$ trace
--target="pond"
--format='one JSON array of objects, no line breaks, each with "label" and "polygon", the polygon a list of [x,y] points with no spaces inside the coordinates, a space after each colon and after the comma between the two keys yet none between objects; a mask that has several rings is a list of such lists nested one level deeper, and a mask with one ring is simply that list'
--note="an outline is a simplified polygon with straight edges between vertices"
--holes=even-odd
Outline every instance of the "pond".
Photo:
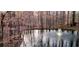
[{"label": "pond", "polygon": [[20,46],[21,47],[75,47],[79,45],[79,41],[78,43],[79,39],[79,32],[78,31],[64,30],[59,29],[57,30],[29,30],[25,32],[22,36],[23,40],[24,39]]}]

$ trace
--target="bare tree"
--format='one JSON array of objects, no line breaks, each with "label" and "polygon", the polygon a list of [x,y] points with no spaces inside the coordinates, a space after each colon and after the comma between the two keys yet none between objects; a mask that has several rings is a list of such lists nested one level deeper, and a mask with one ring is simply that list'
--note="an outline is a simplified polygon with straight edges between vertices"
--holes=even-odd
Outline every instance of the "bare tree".
[{"label": "bare tree", "polygon": [[71,26],[75,26],[76,25],[75,20],[75,11],[73,11],[72,14],[72,22]]},{"label": "bare tree", "polygon": [[40,15],[41,27],[42,31],[43,29],[43,23],[42,12],[40,11],[41,14]]}]

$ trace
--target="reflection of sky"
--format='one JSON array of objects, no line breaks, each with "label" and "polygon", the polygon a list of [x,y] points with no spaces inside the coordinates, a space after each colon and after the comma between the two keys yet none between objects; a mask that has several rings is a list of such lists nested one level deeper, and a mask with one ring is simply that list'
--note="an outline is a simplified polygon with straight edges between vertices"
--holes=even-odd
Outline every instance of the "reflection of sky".
[{"label": "reflection of sky", "polygon": [[[50,44],[50,46],[56,46],[56,44],[61,45],[61,43],[58,43],[59,42],[58,40],[60,40],[60,41],[63,40],[63,44],[64,46],[70,46],[70,43],[71,41],[74,41],[74,43],[75,43],[74,38],[76,40],[77,39],[77,31],[75,31],[72,33],[71,31],[67,31],[65,30],[62,32],[62,30],[60,29],[56,31],[56,30],[50,30],[50,31],[49,30],[43,30],[41,31],[41,30],[32,30],[32,33],[31,34],[28,34],[26,35],[26,34],[24,34],[24,42],[25,42],[26,46],[33,46],[34,44],[37,46],[40,44],[38,43],[42,39],[42,41],[43,43],[42,43],[44,46],[47,46],[47,43],[49,39],[49,44]],[[23,46],[23,41],[22,43],[21,46]],[[42,32],[43,31],[43,32]],[[74,33],[74,34],[73,34]],[[58,42],[57,42],[58,41]],[[74,44],[75,45],[75,44]]]}]

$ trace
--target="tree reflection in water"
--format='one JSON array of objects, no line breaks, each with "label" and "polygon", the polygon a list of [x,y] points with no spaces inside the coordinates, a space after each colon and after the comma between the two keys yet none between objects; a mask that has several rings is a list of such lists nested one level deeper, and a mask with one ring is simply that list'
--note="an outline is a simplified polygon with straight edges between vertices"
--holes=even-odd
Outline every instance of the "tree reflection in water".
[{"label": "tree reflection in water", "polygon": [[51,31],[47,30],[30,30],[23,34],[23,38],[24,40],[20,46],[23,47],[74,47],[79,46],[79,33],[76,31],[71,32],[73,31],[69,31],[65,30],[63,31],[60,29],[56,30],[49,30]]}]

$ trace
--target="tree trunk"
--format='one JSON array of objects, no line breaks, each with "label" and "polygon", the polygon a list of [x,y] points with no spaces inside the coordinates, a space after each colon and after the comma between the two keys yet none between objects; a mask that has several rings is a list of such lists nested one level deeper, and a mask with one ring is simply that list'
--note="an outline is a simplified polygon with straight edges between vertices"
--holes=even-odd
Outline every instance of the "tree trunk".
[{"label": "tree trunk", "polygon": [[0,46],[3,46],[3,37],[4,33],[3,35],[3,30],[4,26],[3,21],[5,17],[6,13],[10,12],[11,11],[7,11],[5,14],[1,13],[1,25],[2,31],[2,35],[0,40],[2,43],[0,43]]},{"label": "tree trunk", "polygon": [[73,13],[72,16],[72,25],[70,26],[75,26],[76,25],[75,22],[75,11],[71,12]]}]

